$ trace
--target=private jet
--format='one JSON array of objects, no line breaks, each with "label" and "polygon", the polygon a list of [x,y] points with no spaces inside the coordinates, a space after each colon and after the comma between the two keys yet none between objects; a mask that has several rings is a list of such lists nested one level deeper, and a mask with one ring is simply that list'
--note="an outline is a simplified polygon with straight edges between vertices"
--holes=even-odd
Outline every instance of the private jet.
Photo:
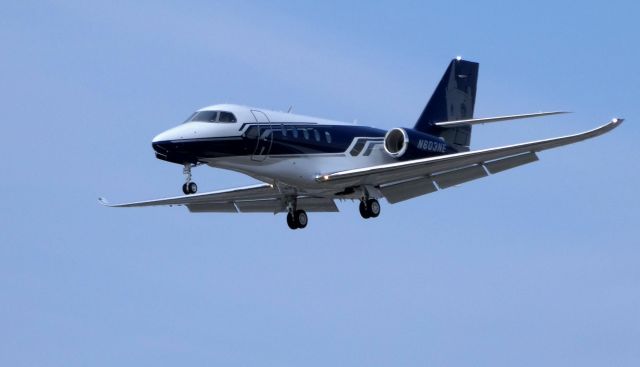
[{"label": "private jet", "polygon": [[[483,118],[473,118],[479,64],[457,58],[452,60],[423,111],[413,127],[399,127],[388,130],[284,112],[280,112],[231,104],[220,104],[199,109],[181,124],[154,137],[151,145],[158,159],[183,166],[184,182],[181,196],[112,205],[102,197],[98,201],[109,207],[186,206],[190,212],[255,213],[286,213],[286,222],[291,229],[305,228],[308,223],[307,212],[338,212],[336,200],[354,200],[359,202],[359,214],[365,219],[378,217],[381,211],[379,199],[385,198],[388,203],[394,204],[537,161],[538,152],[578,142],[604,134],[620,125],[624,119],[616,118],[595,129],[573,135],[481,150],[470,150],[472,125],[561,114],[566,111],[542,112]],[[203,165],[242,173],[263,182],[255,185],[197,194],[198,187],[192,176],[192,169]]]}]

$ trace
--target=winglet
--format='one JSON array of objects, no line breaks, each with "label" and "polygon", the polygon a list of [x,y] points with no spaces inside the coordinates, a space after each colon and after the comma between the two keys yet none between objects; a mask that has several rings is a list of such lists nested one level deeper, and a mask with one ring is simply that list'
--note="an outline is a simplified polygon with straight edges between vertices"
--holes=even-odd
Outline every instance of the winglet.
[{"label": "winglet", "polygon": [[111,205],[106,198],[100,197],[98,199],[99,203],[103,205],[104,206],[111,206]]},{"label": "winglet", "polygon": [[624,118],[613,118],[609,123],[603,126],[602,127],[602,128],[606,128],[606,131],[609,131],[619,126],[624,120]]}]

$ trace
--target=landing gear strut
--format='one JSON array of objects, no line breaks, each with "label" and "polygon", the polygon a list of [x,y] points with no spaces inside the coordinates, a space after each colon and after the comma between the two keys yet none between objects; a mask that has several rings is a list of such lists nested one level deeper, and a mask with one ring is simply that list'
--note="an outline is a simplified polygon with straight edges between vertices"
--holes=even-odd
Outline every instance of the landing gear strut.
[{"label": "landing gear strut", "polygon": [[185,182],[182,186],[182,190],[185,195],[194,194],[197,192],[197,185],[196,183],[191,181],[192,177],[191,172],[192,164],[188,163],[184,163],[183,173],[186,177],[185,178]]},{"label": "landing gear strut", "polygon": [[297,204],[295,199],[289,202],[287,209],[288,212],[286,221],[290,229],[294,230],[297,229],[302,229],[306,227],[308,223],[308,218],[307,214],[304,210],[300,210],[296,208],[296,204]]},{"label": "landing gear strut", "polygon": [[380,213],[381,209],[379,202],[375,199],[362,199],[359,205],[359,209],[361,216],[365,219],[378,217]]}]

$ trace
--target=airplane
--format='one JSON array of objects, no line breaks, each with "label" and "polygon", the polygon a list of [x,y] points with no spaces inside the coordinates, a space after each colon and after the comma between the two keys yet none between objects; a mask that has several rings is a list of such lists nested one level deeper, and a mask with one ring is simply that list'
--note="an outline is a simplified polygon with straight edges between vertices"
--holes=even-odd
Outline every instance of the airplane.
[{"label": "airplane", "polygon": [[[377,218],[381,212],[380,197],[393,204],[537,161],[538,152],[582,141],[607,133],[621,124],[624,120],[616,117],[606,124],[592,130],[572,135],[474,151],[470,149],[472,125],[561,114],[566,111],[555,111],[482,118],[473,118],[475,103],[479,64],[456,57],[451,61],[426,106],[413,127],[399,127],[388,130],[313,117],[231,104],[220,104],[199,109],[181,124],[155,136],[151,142],[156,158],[182,166],[185,177],[181,196],[113,205],[103,198],[98,199],[103,205],[112,207],[185,206],[190,212],[251,213],[286,213],[286,221],[290,229],[302,229],[308,225],[307,212],[338,212],[336,200],[357,200],[362,218]],[[240,172],[258,180],[262,184],[197,194],[197,185],[192,179],[192,169],[202,165]]]}]

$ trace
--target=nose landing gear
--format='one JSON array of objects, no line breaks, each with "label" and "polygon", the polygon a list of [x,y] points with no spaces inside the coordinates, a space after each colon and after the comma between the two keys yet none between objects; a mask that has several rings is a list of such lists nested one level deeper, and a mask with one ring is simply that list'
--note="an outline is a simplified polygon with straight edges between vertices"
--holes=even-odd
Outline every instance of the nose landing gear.
[{"label": "nose landing gear", "polygon": [[197,185],[196,183],[191,181],[192,177],[191,172],[192,164],[188,163],[184,163],[183,173],[186,177],[185,178],[185,182],[182,186],[182,190],[185,195],[194,194],[197,192]]}]

